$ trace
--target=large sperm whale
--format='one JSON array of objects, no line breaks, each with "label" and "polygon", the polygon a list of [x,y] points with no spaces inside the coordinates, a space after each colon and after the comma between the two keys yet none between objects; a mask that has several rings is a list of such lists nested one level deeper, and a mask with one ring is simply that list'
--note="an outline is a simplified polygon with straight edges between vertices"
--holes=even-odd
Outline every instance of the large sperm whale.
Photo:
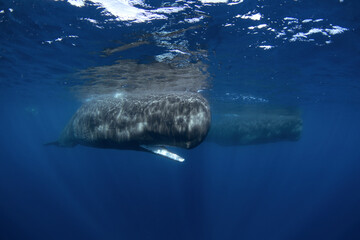
[{"label": "large sperm whale", "polygon": [[178,93],[148,94],[143,95],[139,94],[134,94],[125,97],[121,95],[117,96],[103,96],[87,102],[82,105],[73,116],[64,129],[57,141],[45,145],[56,145],[64,147],[72,147],[79,144],[92,147],[103,148],[126,149],[130,150],[145,151],[161,155],[168,158],[182,162],[185,159],[171,152],[164,147],[169,146],[179,147],[189,149],[193,148],[200,144],[205,138],[209,130],[211,121],[210,107],[206,99],[197,93],[183,92]]},{"label": "large sperm whale", "polygon": [[235,146],[260,144],[283,141],[297,141],[300,139],[303,126],[301,115],[299,110],[295,108],[270,106],[261,104],[248,106],[242,105],[235,106],[235,109],[226,109],[223,105],[221,110],[212,107],[212,114],[213,116],[210,130],[206,140],[224,146]]}]

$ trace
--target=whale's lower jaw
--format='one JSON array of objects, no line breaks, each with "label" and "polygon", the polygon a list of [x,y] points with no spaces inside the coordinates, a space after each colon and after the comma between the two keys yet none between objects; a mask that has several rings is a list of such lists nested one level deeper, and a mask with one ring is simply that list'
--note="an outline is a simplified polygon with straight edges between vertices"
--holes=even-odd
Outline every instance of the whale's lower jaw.
[{"label": "whale's lower jaw", "polygon": [[[155,153],[166,157],[167,149],[161,148],[160,150],[153,147],[172,146],[190,149],[196,147],[204,140],[209,130],[211,121],[211,117],[209,104],[200,94],[182,92],[157,95],[131,96],[126,98],[104,97],[84,103],[77,111],[64,129],[56,145],[67,147],[72,147],[78,144],[100,148],[108,148],[147,151]],[[144,146],[151,146],[151,150],[144,148]]]},{"label": "whale's lower jaw", "polygon": [[167,149],[165,147],[159,146],[153,146],[141,145],[141,148],[152,153],[165,157],[169,159],[174,160],[180,162],[184,162],[185,160],[184,158],[176,154],[171,152]]},{"label": "whale's lower jaw", "polygon": [[[121,149],[130,150],[143,151],[152,153],[173,160],[180,162],[184,162],[185,160],[184,158],[174,153],[169,151],[165,146],[161,146],[155,145],[157,146],[149,145],[137,145],[139,146],[134,145],[130,145],[127,147],[123,146],[120,148],[114,147],[110,147],[105,145],[101,145],[97,146],[95,145],[90,147],[107,148]],[[78,144],[66,145],[60,145],[58,141],[53,141],[55,142],[50,142],[43,145],[46,146],[50,146],[52,145],[64,147],[73,147]]]}]

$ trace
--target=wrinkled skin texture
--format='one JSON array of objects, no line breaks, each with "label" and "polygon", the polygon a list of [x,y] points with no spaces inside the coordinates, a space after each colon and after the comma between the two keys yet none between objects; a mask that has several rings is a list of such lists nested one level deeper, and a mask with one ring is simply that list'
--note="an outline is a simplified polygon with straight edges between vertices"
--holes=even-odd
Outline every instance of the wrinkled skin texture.
[{"label": "wrinkled skin texture", "polygon": [[182,92],[184,93],[172,93],[164,94],[122,97],[117,98],[112,96],[99,98],[85,103],[80,107],[66,126],[58,140],[57,145],[66,147],[70,147],[80,144],[95,147],[104,148],[127,149],[140,150],[139,145],[163,145],[180,147],[189,149],[197,146],[203,141],[207,134],[210,127],[211,119],[210,108],[208,102],[200,94]]}]

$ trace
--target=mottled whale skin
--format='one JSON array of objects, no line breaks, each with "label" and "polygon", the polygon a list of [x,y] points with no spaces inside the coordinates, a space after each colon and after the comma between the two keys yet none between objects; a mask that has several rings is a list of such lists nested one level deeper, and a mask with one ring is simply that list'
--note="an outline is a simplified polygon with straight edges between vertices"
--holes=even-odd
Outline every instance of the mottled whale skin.
[{"label": "mottled whale skin", "polygon": [[201,143],[205,138],[209,130],[211,122],[210,108],[206,99],[199,94],[195,93],[173,93],[150,95],[152,94],[122,97],[107,96],[98,98],[85,103],[78,109],[64,129],[55,145],[66,147],[72,147],[78,144],[94,147],[120,149],[139,150],[143,151],[142,145],[151,146],[172,146],[190,149],[195,147]]}]

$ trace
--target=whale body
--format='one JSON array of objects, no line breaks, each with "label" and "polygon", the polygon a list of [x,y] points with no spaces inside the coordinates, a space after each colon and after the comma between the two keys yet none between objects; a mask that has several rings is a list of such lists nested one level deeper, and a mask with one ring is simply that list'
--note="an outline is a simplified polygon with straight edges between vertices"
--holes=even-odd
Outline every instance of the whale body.
[{"label": "whale body", "polygon": [[242,107],[240,105],[236,111],[232,110],[220,113],[214,113],[214,115],[211,128],[206,139],[207,141],[216,143],[223,146],[235,146],[260,144],[283,141],[298,141],[301,136],[303,126],[303,122],[299,112],[295,109],[267,106],[252,106]]},{"label": "whale body", "polygon": [[73,147],[79,144],[92,147],[103,148],[123,149],[143,151],[147,151],[177,160],[183,160],[182,158],[168,151],[164,146],[171,146],[189,149],[196,147],[204,140],[210,128],[211,120],[210,107],[206,99],[197,93],[180,92],[182,93],[177,93],[134,95],[124,97],[106,96],[95,99],[87,102],[82,105],[73,116],[62,132],[58,140],[47,145],[56,145],[64,147]]}]

